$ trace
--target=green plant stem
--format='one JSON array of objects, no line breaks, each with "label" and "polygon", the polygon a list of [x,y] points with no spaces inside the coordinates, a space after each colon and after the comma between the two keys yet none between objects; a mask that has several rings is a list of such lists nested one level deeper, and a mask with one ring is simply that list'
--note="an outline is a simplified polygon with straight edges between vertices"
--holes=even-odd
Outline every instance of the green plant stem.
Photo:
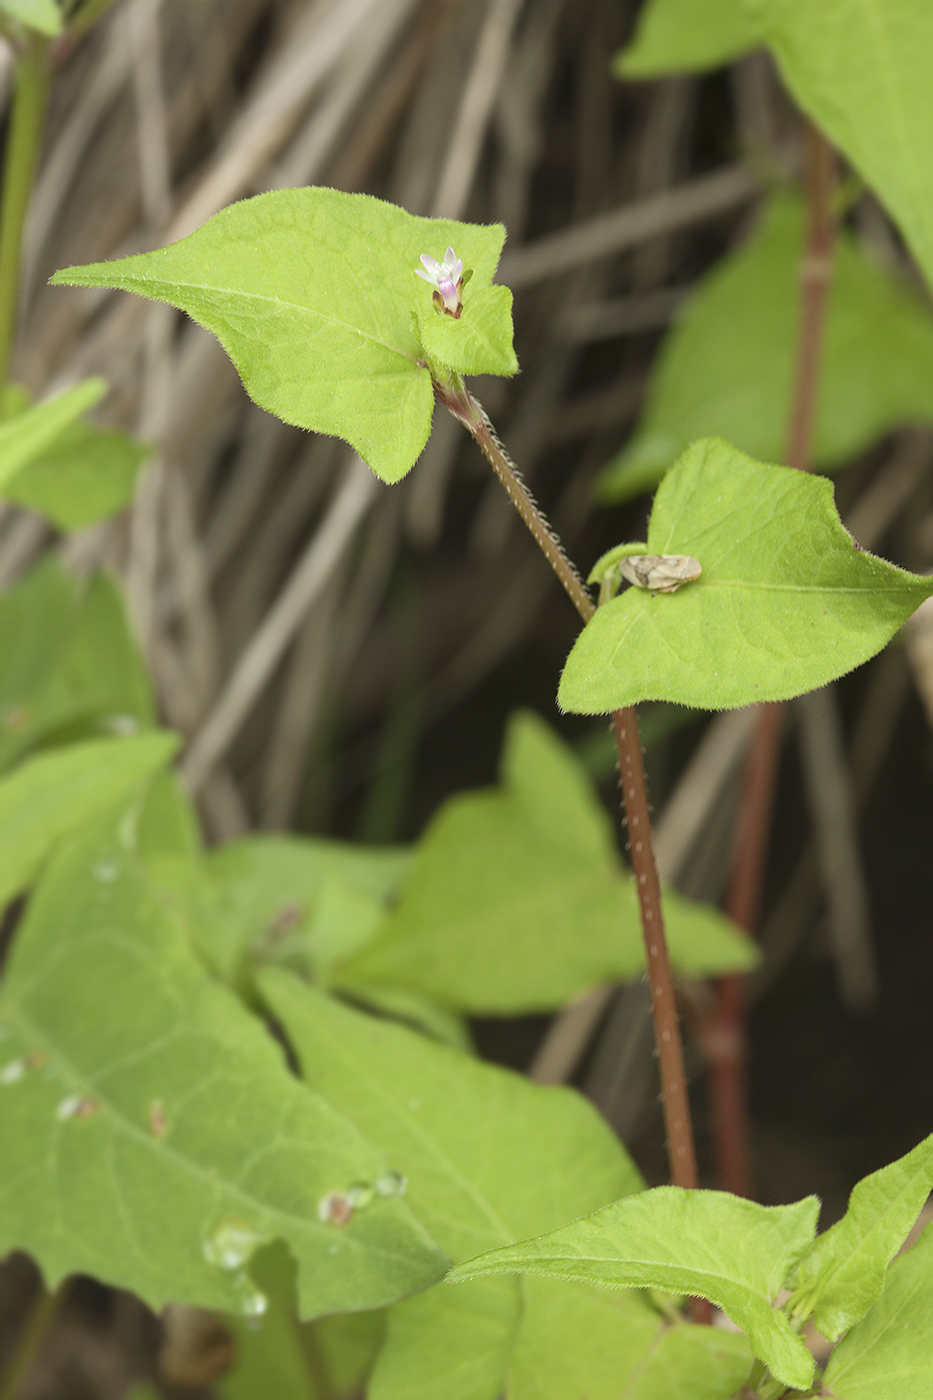
[{"label": "green plant stem", "polygon": [[31,1369],[38,1352],[67,1296],[69,1281],[65,1279],[52,1294],[41,1285],[31,1308],[9,1366],[0,1383],[0,1400],[15,1400]]},{"label": "green plant stem", "polygon": [[16,57],[13,104],[5,154],[2,190],[0,197],[0,389],[8,383],[18,312],[23,229],[39,156],[48,94],[47,39],[39,35],[28,35]]},{"label": "green plant stem", "polygon": [[[641,915],[654,1020],[671,1177],[674,1185],[692,1188],[697,1186],[697,1169],[678,1015],[665,935],[659,883],[653,847],[646,781],[636,710],[632,707],[614,712],[613,722],[619,755],[620,781],[627,819],[632,862]],[[585,623],[592,617],[596,609],[578,573],[505,452],[485,413],[459,381],[434,386],[438,399],[465,425],[487,458]]]}]

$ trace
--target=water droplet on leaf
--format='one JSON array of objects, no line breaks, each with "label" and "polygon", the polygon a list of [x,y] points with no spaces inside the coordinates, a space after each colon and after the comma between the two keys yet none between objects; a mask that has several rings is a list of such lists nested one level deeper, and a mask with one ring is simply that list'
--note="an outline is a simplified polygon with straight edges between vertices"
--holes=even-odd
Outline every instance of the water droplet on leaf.
[{"label": "water droplet on leaf", "polygon": [[26,1055],[10,1061],[0,1073],[0,1085],[11,1085],[21,1081],[29,1070],[41,1067],[47,1062],[48,1057],[43,1051],[33,1051]]},{"label": "water droplet on leaf", "polygon": [[407,1188],[407,1180],[402,1174],[394,1170],[388,1170],[379,1176],[375,1183],[375,1190],[381,1197],[394,1197],[403,1195]]},{"label": "water droplet on leaf", "polygon": [[260,1246],[269,1242],[269,1237],[258,1232],[247,1222],[237,1219],[225,1219],[216,1226],[202,1246],[204,1256],[208,1262],[224,1270],[239,1270]]},{"label": "water droplet on leaf", "polygon": [[268,1307],[268,1299],[245,1273],[240,1273],[233,1281],[234,1290],[237,1296],[240,1313],[245,1317],[251,1319],[261,1318],[266,1312]]},{"label": "water droplet on leaf", "polygon": [[91,1096],[71,1095],[61,1101],[56,1110],[56,1118],[60,1121],[89,1118],[95,1115],[99,1110],[99,1103]]},{"label": "water droplet on leaf", "polygon": [[0,1084],[11,1085],[18,1082],[24,1078],[28,1067],[25,1058],[21,1057],[8,1062],[0,1073]]}]

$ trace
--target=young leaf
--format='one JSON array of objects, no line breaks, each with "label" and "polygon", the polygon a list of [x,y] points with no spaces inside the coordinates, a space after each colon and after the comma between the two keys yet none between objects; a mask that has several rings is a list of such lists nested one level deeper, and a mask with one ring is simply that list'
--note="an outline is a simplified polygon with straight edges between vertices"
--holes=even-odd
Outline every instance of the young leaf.
[{"label": "young leaf", "polygon": [[633,587],[598,609],[576,642],[563,673],[558,698],[563,709],[590,714],[603,713],[647,699],[663,699],[707,709],[739,707],[756,701],[785,699],[828,683],[876,654],[933,589],[933,580],[909,573],[857,549],[834,509],[832,483],[796,470],[761,465],[718,439],[695,443],[666,476],[655,498],[647,538],[651,553],[691,555],[702,563],[702,578],[671,595],[656,595]]},{"label": "young leaf", "polygon": [[[420,842],[414,869],[398,904],[376,936],[335,970],[336,982],[349,988],[395,987],[413,990],[447,1007],[478,1014],[506,1014],[555,1008],[592,984],[633,978],[644,968],[644,950],[634,885],[621,868],[610,821],[579,762],[538,716],[521,712],[510,721],[503,763],[504,790],[460,795],[447,802]],[[688,975],[749,966],[755,948],[716,911],[669,894],[664,897],[673,965]]]},{"label": "young leaf", "polygon": [[79,417],[101,399],[107,390],[106,382],[97,378],[86,380],[54,398],[43,402],[0,424],[0,496],[6,495],[7,489],[24,467],[52,447],[64,431]]},{"label": "young leaf", "polygon": [[[190,236],[165,249],[112,262],[62,270],[51,279],[58,284],[118,287],[179,306],[220,338],[254,400],[289,423],[347,439],[382,480],[397,481],[409,471],[429,437],[433,405],[432,380],[423,355],[434,354],[456,372],[510,374],[517,368],[511,343],[509,290],[490,288],[505,234],[501,225],[481,226],[417,217],[373,197],[323,188],[302,188],[267,193],[223,209]],[[460,320],[434,309],[431,288],[415,276],[421,254],[440,255],[450,244],[474,274],[465,287]]]},{"label": "young leaf", "polygon": [[67,729],[68,738],[93,737],[102,733],[125,733],[154,722],[154,706],[147,676],[129,628],[124,606],[114,582],[103,574],[81,582],[65,572],[54,559],[48,557],[22,577],[0,599],[0,771],[28,751],[62,737]]},{"label": "young leaf", "polygon": [[32,883],[44,862],[62,840],[122,801],[127,801],[139,785],[168,761],[177,746],[177,736],[166,733],[149,733],[130,737],[77,744],[27,760],[12,775],[0,780],[0,848],[4,852],[0,873],[0,908]]},{"label": "young leaf", "polygon": [[131,502],[141,467],[151,454],[151,448],[121,432],[101,429],[87,423],[72,423],[51,446],[30,462],[13,478],[4,493],[9,500],[36,511],[63,532],[72,532],[119,513]]},{"label": "young leaf", "polygon": [[[605,501],[625,500],[652,488],[690,443],[701,437],[720,436],[760,461],[780,461],[785,454],[799,322],[799,271],[804,248],[805,213],[800,200],[785,193],[772,198],[753,237],[714,267],[697,289],[664,342],[644,413],[634,437],[601,476],[599,491]],[[845,464],[897,425],[907,422],[933,422],[933,317],[911,287],[863,253],[850,233],[839,231],[829,292],[813,458],[820,470]]]},{"label": "young leaf", "polygon": [[817,1331],[832,1341],[865,1315],[885,1287],[885,1275],[888,1264],[903,1243],[933,1186],[933,1135],[929,1136],[906,1156],[861,1180],[853,1189],[846,1215],[814,1242],[800,1260],[795,1291],[789,1305],[791,1314],[803,1320],[812,1318]]},{"label": "young leaf", "polygon": [[830,1400],[928,1400],[933,1390],[933,1228],[927,1228],[916,1245],[891,1264],[882,1294],[864,1319],[852,1328],[833,1351],[823,1376],[821,1395]]},{"label": "young leaf", "polygon": [[924,0],[787,0],[744,0],[746,14],[776,55],[784,80],[798,103],[838,147],[889,208],[929,281],[933,282],[933,186],[929,178],[929,146],[933,123],[933,97],[927,57],[933,47],[933,8]]},{"label": "young leaf", "polygon": [[462,313],[459,319],[440,313],[431,300],[428,288],[416,287],[421,341],[426,354],[433,360],[465,374],[490,373],[509,376],[517,372],[518,364],[513,347],[512,294],[509,288],[497,285],[473,290],[472,283],[465,292]]},{"label": "young leaf", "polygon": [[[642,1182],[626,1153],[588,1104],[570,1090],[537,1087],[519,1076],[440,1046],[400,1027],[373,1020],[322,996],[276,968],[260,974],[260,989],[295,1049],[305,1079],[387,1152],[407,1181],[406,1199],[434,1239],[455,1259],[519,1238],[524,1231],[565,1220],[600,1203],[639,1190]],[[515,1279],[485,1281],[463,1292],[441,1288],[390,1309],[388,1335],[369,1390],[370,1400],[395,1400],[416,1390],[423,1400],[494,1400],[504,1390],[506,1370],[521,1317],[521,1292]]]},{"label": "young leaf", "polygon": [[149,885],[132,848],[132,831],[124,819],[116,836],[98,829],[64,850],[35,893],[14,944],[0,1002],[5,1067],[0,1076],[5,1169],[0,1184],[0,1252],[21,1247],[35,1255],[49,1284],[78,1271],[135,1291],[154,1309],[171,1299],[256,1315],[264,1304],[245,1268],[252,1252],[274,1239],[283,1239],[297,1260],[302,1314],[379,1306],[438,1279],[447,1263],[398,1198],[380,1197],[346,1224],[328,1217],[331,1194],[380,1177],[392,1165],[343,1118],[292,1076],[276,1043],[231,994],[204,971],[169,912]]},{"label": "young leaf", "polygon": [[649,0],[640,12],[634,40],[614,57],[613,70],[617,77],[624,79],[655,78],[669,73],[703,71],[727,64],[758,43],[755,29],[745,11],[744,0],[705,0],[701,7],[693,0]]},{"label": "young leaf", "polygon": [[774,1308],[775,1299],[796,1261],[813,1237],[820,1203],[814,1196],[789,1206],[765,1207],[725,1193],[661,1187],[609,1205],[586,1219],[578,1219],[548,1235],[494,1251],[453,1268],[450,1281],[467,1281],[499,1274],[530,1273],[612,1287],[652,1287],[709,1298],[746,1332],[753,1349],[780,1382],[797,1389],[807,1389],[813,1376],[813,1360],[801,1338],[794,1333],[785,1314]]},{"label": "young leaf", "polygon": [[613,1291],[527,1275],[522,1281],[526,1313],[510,1367],[508,1400],[540,1400],[544,1395],[574,1400],[671,1400],[675,1396],[688,1396],[690,1400],[723,1400],[734,1393],[750,1370],[753,1359],[747,1338],[740,1334],[660,1317],[642,1293]]},{"label": "young leaf", "polygon": [[60,33],[63,25],[62,17],[55,0],[0,0],[0,18],[5,15],[20,21],[28,27],[50,37]]}]

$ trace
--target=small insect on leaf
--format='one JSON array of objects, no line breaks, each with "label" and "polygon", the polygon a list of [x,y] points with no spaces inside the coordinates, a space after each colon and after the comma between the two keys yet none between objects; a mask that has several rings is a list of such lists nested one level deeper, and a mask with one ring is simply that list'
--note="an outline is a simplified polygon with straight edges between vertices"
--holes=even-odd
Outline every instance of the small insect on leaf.
[{"label": "small insect on leaf", "polygon": [[685,584],[695,581],[702,574],[702,567],[698,560],[690,556],[672,555],[646,555],[630,555],[619,560],[619,570],[622,578],[639,588],[653,592],[674,593]]}]

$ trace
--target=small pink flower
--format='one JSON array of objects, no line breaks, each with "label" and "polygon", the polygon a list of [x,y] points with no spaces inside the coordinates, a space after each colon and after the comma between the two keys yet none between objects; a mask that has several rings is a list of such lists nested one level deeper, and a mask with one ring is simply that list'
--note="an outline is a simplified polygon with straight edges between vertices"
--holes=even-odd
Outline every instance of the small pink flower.
[{"label": "small pink flower", "polygon": [[443,262],[439,262],[428,254],[422,254],[420,259],[425,270],[415,269],[416,274],[435,288],[434,299],[436,306],[447,314],[459,318],[461,310],[460,295],[463,283],[463,261],[457,257],[453,248],[448,247]]}]

